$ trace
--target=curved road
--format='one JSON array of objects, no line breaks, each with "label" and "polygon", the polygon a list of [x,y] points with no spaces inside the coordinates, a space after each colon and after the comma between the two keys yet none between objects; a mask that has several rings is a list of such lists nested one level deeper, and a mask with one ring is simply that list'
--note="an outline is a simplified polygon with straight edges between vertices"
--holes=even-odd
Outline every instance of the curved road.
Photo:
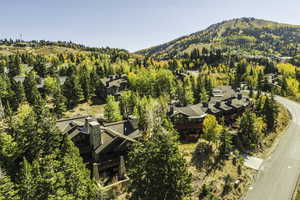
[{"label": "curved road", "polygon": [[245,199],[248,200],[291,200],[293,195],[294,190],[296,186],[297,181],[300,174],[300,104],[284,98],[276,96],[276,100],[281,103],[289,110],[292,115],[292,121],[290,125],[286,131],[281,137],[278,145],[275,150],[270,157],[264,160],[261,170],[252,186],[250,187]]}]

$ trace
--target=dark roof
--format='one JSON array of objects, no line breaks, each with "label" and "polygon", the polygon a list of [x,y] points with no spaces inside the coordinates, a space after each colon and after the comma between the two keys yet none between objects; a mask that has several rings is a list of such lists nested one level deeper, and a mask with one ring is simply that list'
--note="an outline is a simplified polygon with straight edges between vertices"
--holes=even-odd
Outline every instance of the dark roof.
[{"label": "dark roof", "polygon": [[83,125],[85,121],[86,118],[91,116],[88,115],[82,115],[78,116],[75,116],[71,118],[63,118],[56,121],[56,126],[63,132],[69,131],[67,130],[75,126],[74,124],[75,122],[78,126],[80,122],[82,126]]},{"label": "dark roof", "polygon": [[236,97],[236,93],[232,88],[231,86],[219,86],[215,88],[214,88],[212,92],[212,97],[210,98],[210,102],[215,102],[222,101],[232,98]]},{"label": "dark roof", "polygon": [[193,105],[188,105],[184,107],[174,107],[174,110],[172,116],[176,115],[176,114],[180,113],[187,116],[187,117],[192,118],[200,118],[205,116],[205,110],[203,108],[201,103]]},{"label": "dark roof", "polygon": [[137,141],[135,139],[141,136],[139,130],[132,126],[132,123],[130,123],[130,120],[125,120],[117,122],[113,123],[109,123],[105,124],[101,128],[102,133],[101,134],[103,144],[98,147],[95,151],[95,153],[103,153],[117,150],[119,145],[129,142],[133,142]]},{"label": "dark roof", "polygon": [[[111,75],[107,77],[100,79],[100,80],[105,87],[106,85],[106,88],[115,87],[113,86],[117,87],[121,87],[119,86],[123,83],[127,83],[128,81],[127,82],[127,77],[124,73],[123,75],[119,76],[121,75]],[[107,85],[108,83],[108,87]]]},{"label": "dark roof", "polygon": [[[95,148],[95,153],[113,152],[119,149],[118,145],[124,145],[124,141],[128,142],[135,142],[135,139],[141,136],[140,132],[137,128],[137,123],[133,120],[127,120],[111,123],[105,123],[100,127],[101,133],[101,140],[102,144],[96,149]],[[57,123],[58,128],[65,134],[72,138],[79,134],[89,134],[85,126],[85,121],[89,116],[77,116],[79,117],[67,118],[58,120]]]}]

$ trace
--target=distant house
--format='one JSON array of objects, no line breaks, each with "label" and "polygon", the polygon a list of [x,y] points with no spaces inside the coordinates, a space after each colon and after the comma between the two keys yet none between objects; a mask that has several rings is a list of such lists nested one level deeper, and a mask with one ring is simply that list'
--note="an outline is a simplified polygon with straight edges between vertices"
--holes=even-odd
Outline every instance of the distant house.
[{"label": "distant house", "polygon": [[117,177],[120,179],[124,178],[125,169],[125,165],[124,161],[129,145],[141,136],[140,132],[138,129],[136,121],[132,119],[111,123],[102,123],[90,116],[83,116],[81,117],[58,120],[57,125],[74,143],[79,149],[81,155],[85,162],[89,163],[89,167],[92,172],[92,176],[97,179],[100,177]]},{"label": "distant house", "polygon": [[128,89],[129,87],[129,85],[127,75],[123,74],[124,75],[111,75],[100,80],[102,84],[102,86],[100,89],[100,97],[104,100],[106,99],[108,95],[111,95],[117,98],[120,96],[121,92]]},{"label": "distant house", "polygon": [[224,119],[225,123],[231,125],[234,121],[245,109],[250,103],[249,98],[245,97],[240,93],[235,91],[229,86],[220,86],[213,89],[212,96],[208,103],[201,103],[193,105],[188,105],[183,107],[179,106],[178,107],[173,105],[170,108],[169,116],[174,125],[175,129],[177,129],[183,138],[189,140],[197,140],[202,131],[202,124],[204,119],[207,114],[211,114],[215,116],[219,120]]}]

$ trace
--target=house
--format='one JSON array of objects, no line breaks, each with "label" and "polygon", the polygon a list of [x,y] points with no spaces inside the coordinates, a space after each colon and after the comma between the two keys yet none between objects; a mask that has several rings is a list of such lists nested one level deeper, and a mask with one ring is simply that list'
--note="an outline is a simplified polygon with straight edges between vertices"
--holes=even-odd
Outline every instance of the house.
[{"label": "house", "polygon": [[246,107],[250,105],[250,101],[248,97],[243,96],[239,91],[235,91],[229,86],[220,86],[213,89],[211,98],[208,102],[204,103],[199,103],[194,105],[180,106],[170,106],[170,110],[168,114],[170,118],[174,125],[174,127],[181,135],[184,139],[191,140],[197,140],[202,131],[203,120],[207,114],[211,114],[215,116],[219,121],[224,119],[224,122],[229,125],[232,125],[235,120],[239,115],[243,113]]},{"label": "house", "polygon": [[231,86],[218,86],[212,90],[212,95],[210,99],[210,102],[215,102],[213,103],[229,100],[235,98],[237,94],[237,92],[233,90]]},{"label": "house", "polygon": [[106,100],[107,96],[110,95],[114,96],[115,98],[119,98],[120,95],[122,91],[126,90],[130,87],[129,86],[127,75],[123,74],[124,75],[111,75],[107,77],[101,79],[102,86],[100,89],[100,97],[104,100]]},{"label": "house", "polygon": [[204,118],[207,114],[206,113],[205,107],[202,106],[202,104],[197,104],[193,105],[190,105],[182,107],[171,106],[170,112],[169,115],[174,125],[175,129],[182,133],[187,133],[182,135],[185,139],[192,140],[198,137],[199,134],[202,128],[202,123]]},{"label": "house", "polygon": [[130,119],[112,123],[105,123],[90,116],[79,116],[79,117],[58,120],[57,125],[63,132],[66,135],[70,138],[79,149],[80,154],[92,172],[90,175],[97,179],[101,177],[111,178],[112,177],[118,177],[118,179],[124,178],[125,170],[125,160],[128,148],[131,143],[136,142],[141,135],[135,119]]}]

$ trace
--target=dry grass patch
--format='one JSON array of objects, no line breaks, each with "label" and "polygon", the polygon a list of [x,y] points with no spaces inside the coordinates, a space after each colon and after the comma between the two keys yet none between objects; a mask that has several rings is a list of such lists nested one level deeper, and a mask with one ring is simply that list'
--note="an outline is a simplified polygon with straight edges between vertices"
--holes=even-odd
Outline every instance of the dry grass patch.
[{"label": "dry grass patch", "polygon": [[84,104],[79,104],[74,108],[73,109],[66,112],[64,114],[65,117],[70,117],[78,115],[100,115],[104,113],[104,105],[106,104],[98,105],[94,105],[87,103],[82,103]]}]

